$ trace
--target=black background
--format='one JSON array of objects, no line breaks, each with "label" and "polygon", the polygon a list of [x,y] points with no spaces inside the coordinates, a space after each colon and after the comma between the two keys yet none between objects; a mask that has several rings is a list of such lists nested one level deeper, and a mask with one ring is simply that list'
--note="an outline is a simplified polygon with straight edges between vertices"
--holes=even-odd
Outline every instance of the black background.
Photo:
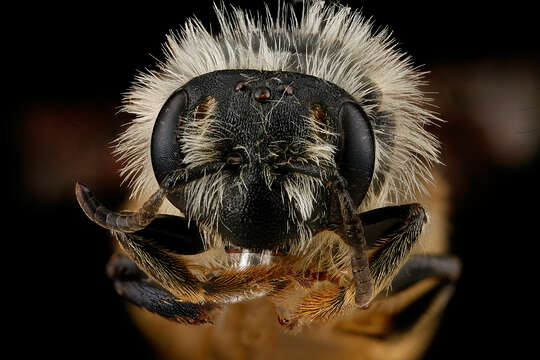
[{"label": "black background", "polygon": [[[4,277],[9,280],[4,289],[5,311],[13,321],[8,330],[9,336],[22,341],[16,351],[23,359],[32,354],[46,354],[61,358],[84,356],[103,358],[152,358],[152,352],[130,322],[121,301],[105,277],[104,268],[111,246],[103,231],[89,224],[74,202],[71,186],[80,174],[74,170],[73,180],[53,196],[45,194],[48,187],[35,186],[58,168],[79,168],[85,164],[56,163],[54,169],[30,167],[27,160],[49,155],[33,141],[47,136],[65,152],[66,143],[76,145],[62,158],[80,162],[79,152],[84,152],[70,136],[70,130],[79,133],[87,128],[83,117],[69,118],[81,109],[94,109],[104,121],[98,122],[93,130],[105,132],[93,143],[103,154],[126,118],[117,113],[122,93],[128,88],[136,72],[154,64],[154,56],[161,59],[161,44],[169,30],[178,28],[193,13],[217,30],[210,1],[200,0],[173,6],[156,2],[120,5],[89,3],[62,5],[40,5],[18,4],[13,10],[4,12],[3,30],[3,84],[6,91],[2,134],[8,171],[4,172],[6,209],[13,217],[5,217]],[[536,270],[533,245],[539,237],[534,230],[538,213],[538,156],[538,152],[530,160],[517,166],[503,165],[484,157],[481,172],[449,166],[451,170],[462,171],[467,180],[453,199],[453,248],[464,262],[464,274],[426,359],[448,359],[462,356],[497,357],[508,351],[517,357],[529,344],[527,323],[536,326],[537,313],[532,290],[536,287]],[[425,64],[425,69],[450,64],[458,67],[486,59],[522,59],[538,64],[538,33],[534,12],[518,2],[472,4],[466,1],[393,3],[367,0],[353,5],[362,7],[365,15],[373,16],[377,25],[391,27],[403,50],[413,55],[417,64]],[[111,208],[117,208],[126,194],[126,186],[118,192],[118,168],[106,162],[97,183],[97,191]],[[449,138],[445,150],[466,157],[475,155],[475,138],[457,140]],[[67,118],[54,121],[43,133],[32,115],[42,111],[64,110]],[[460,152],[460,141],[465,141],[471,153]],[[530,130],[529,136],[540,136],[538,128]],[[262,8],[252,1],[246,5],[251,9]],[[464,167],[480,164],[463,159]]]}]

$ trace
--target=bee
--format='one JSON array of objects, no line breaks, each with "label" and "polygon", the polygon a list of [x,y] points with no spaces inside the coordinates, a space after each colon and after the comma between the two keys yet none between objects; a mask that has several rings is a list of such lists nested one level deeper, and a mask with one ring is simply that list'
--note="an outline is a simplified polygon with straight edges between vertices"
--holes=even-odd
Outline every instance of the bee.
[{"label": "bee", "polygon": [[389,299],[398,297],[426,279],[445,286],[459,278],[460,262],[452,256],[413,253],[430,219],[424,205],[414,201],[427,190],[425,184],[433,179],[431,167],[439,163],[439,142],[425,127],[438,120],[426,107],[429,101],[421,90],[423,75],[413,66],[411,58],[400,52],[386,30],[375,32],[371,23],[349,7],[307,1],[299,19],[283,4],[276,19],[268,12],[266,22],[252,18],[247,12],[215,7],[222,33],[212,36],[198,20],[188,20],[180,34],[170,35],[165,46],[166,58],[155,70],[140,74],[125,99],[124,110],[136,116],[117,140],[114,152],[124,164],[122,174],[131,187],[133,198],[146,199],[135,211],[113,212],[100,203],[87,186],[77,183],[75,191],[80,207],[93,222],[110,231],[122,250],[111,258],[107,271],[118,293],[131,303],[175,322],[194,325],[220,322],[220,314],[230,306],[265,301],[272,305],[276,325],[295,332],[371,311]]}]

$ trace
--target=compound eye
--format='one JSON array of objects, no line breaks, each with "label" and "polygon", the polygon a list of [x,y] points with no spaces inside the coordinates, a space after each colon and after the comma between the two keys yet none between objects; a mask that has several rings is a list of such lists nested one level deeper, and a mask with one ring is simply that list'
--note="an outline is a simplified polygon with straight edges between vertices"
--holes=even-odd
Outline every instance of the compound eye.
[{"label": "compound eye", "polygon": [[356,205],[359,205],[365,196],[371,183],[374,171],[375,161],[375,144],[373,131],[365,113],[359,105],[353,102],[346,102],[340,107],[339,116],[341,127],[341,138],[342,144],[340,153],[338,157],[339,165],[341,173],[345,178],[349,185],[350,193]]},{"label": "compound eye", "polygon": [[183,157],[180,150],[177,139],[177,135],[181,117],[187,107],[188,101],[188,96],[186,91],[182,89],[177,91],[170,96],[161,109],[156,119],[153,130],[151,141],[151,159],[154,172],[158,183],[162,182],[166,175],[180,167]]}]

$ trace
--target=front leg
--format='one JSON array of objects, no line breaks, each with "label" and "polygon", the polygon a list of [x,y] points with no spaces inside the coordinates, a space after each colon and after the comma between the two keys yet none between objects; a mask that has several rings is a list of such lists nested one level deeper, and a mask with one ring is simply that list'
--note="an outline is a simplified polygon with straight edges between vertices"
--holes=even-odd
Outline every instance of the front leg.
[{"label": "front leg", "polygon": [[355,302],[358,307],[367,308],[374,295],[374,287],[367,254],[367,244],[361,218],[356,211],[356,207],[349,192],[345,178],[341,175],[337,169],[324,169],[308,164],[293,164],[289,163],[285,165],[289,171],[317,178],[321,178],[323,171],[328,174],[328,183],[331,189],[338,198],[341,216],[341,222],[334,230],[352,250],[351,265],[355,290]]},{"label": "front leg", "polygon": [[147,275],[177,297],[185,301],[197,303],[201,303],[206,300],[200,282],[191,272],[182,258],[174,255],[164,246],[160,243],[159,239],[145,237],[146,234],[142,234],[138,232],[132,233],[113,232],[120,246],[139,268],[144,271]]},{"label": "front leg", "polygon": [[107,266],[107,273],[110,279],[112,280],[117,293],[133,304],[173,321],[190,324],[197,324],[211,323],[209,311],[216,307],[215,305],[199,304],[182,301],[166,290],[154,282],[142,271],[137,266],[130,258],[123,254],[117,254],[112,257]]},{"label": "front leg", "polygon": [[[204,252],[204,246],[197,228],[190,229],[186,220],[179,217],[167,215],[157,215],[157,211],[165,193],[161,189],[148,200],[139,211],[132,213],[114,213],[101,204],[86,186],[76,184],[77,199],[81,206],[90,219],[99,225],[108,229],[118,241],[120,246],[142,271],[174,295],[186,301],[199,303],[205,300],[199,280],[191,273],[182,259],[173,254],[189,255]],[[144,224],[137,222],[138,214],[147,214],[150,208],[153,215],[145,218]]]},{"label": "front leg", "polygon": [[199,228],[193,224],[190,225],[188,220],[182,217],[171,215],[166,215],[162,214],[155,217],[145,228],[134,233],[138,237],[146,239],[145,241],[163,250],[179,255],[192,255],[199,254],[205,251],[204,243],[201,237]]},{"label": "front leg", "polygon": [[423,255],[416,255],[410,256],[405,264],[399,269],[398,273],[394,276],[385,296],[392,296],[408,289],[418,283],[429,278],[436,278],[446,280],[449,284],[453,284],[459,279],[461,272],[461,261],[456,257],[448,255],[427,254]]},{"label": "front leg", "polygon": [[[451,277],[456,279],[459,275],[459,264],[454,260],[448,260],[444,257],[428,256],[416,257],[405,265],[412,249],[419,237],[427,217],[425,212],[419,204],[394,206],[377,209],[359,214],[363,230],[363,235],[367,248],[365,253],[368,258],[370,275],[375,295],[379,294],[392,283],[392,288],[387,294],[394,294],[424,279],[432,277],[446,278]],[[326,286],[309,293],[299,304],[289,319],[288,324],[308,321],[330,319],[353,309],[355,304],[358,305],[357,298],[358,291],[355,280],[350,286]]]},{"label": "front leg", "polygon": [[385,207],[360,214],[360,216],[365,227],[366,237],[370,252],[370,271],[374,281],[374,286],[377,292],[378,292],[387,286],[397,272],[405,262],[419,237],[427,220],[427,215],[421,204],[410,204],[406,205]]},{"label": "front leg", "polygon": [[[231,303],[246,300],[266,294],[273,294],[286,285],[288,272],[280,266],[256,266],[237,271],[230,270],[207,280],[199,279],[193,275],[188,267],[184,257],[179,255],[192,255],[201,253],[205,251],[204,244],[197,226],[193,223],[190,228],[186,219],[169,215],[154,215],[144,228],[136,231],[131,227],[129,232],[118,231],[116,227],[112,229],[112,234],[118,241],[120,246],[133,262],[151,279],[160,285],[163,289],[182,301],[189,303]],[[88,208],[93,213],[114,214],[100,203],[88,189],[79,186],[83,208]],[[94,217],[89,218],[101,225]]]}]

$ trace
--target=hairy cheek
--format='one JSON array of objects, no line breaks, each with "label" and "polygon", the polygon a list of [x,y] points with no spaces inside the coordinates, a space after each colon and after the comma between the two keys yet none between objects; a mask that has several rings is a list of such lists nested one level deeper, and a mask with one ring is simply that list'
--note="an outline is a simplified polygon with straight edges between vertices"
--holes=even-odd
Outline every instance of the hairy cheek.
[{"label": "hairy cheek", "polygon": [[202,221],[207,225],[213,227],[217,224],[218,218],[222,204],[225,200],[224,191],[224,184],[228,183],[228,175],[221,172],[219,173],[210,175],[186,185],[183,194],[183,198],[185,199],[186,215],[190,218],[197,221]]},{"label": "hairy cheek", "polygon": [[283,182],[282,191],[283,195],[286,196],[289,204],[290,217],[297,222],[302,222],[307,221],[313,217],[316,203],[321,202],[321,189],[322,183],[318,180],[311,177],[300,175],[293,175],[295,176],[290,176]]}]

